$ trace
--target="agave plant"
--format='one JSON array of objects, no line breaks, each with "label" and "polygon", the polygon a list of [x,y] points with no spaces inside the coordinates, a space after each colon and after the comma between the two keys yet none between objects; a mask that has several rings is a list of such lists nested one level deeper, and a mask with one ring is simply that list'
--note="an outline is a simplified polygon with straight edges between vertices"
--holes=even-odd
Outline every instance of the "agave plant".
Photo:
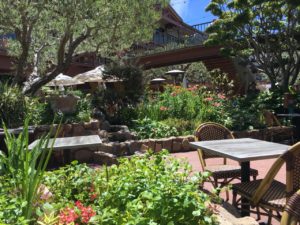
[{"label": "agave plant", "polygon": [[49,143],[51,131],[46,135],[43,136],[32,149],[29,149],[29,140],[28,127],[29,119],[26,119],[24,124],[23,131],[17,137],[8,131],[7,127],[4,124],[5,140],[7,150],[7,154],[0,151],[0,174],[7,176],[14,181],[14,191],[26,204],[22,212],[22,216],[26,219],[31,220],[33,215],[34,204],[39,196],[38,191],[52,151],[54,142]]}]

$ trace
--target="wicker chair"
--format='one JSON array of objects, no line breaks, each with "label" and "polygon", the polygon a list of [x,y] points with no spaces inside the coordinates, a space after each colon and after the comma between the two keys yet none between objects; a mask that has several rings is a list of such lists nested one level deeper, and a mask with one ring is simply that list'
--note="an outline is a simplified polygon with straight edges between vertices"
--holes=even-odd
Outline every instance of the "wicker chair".
[{"label": "wicker chair", "polygon": [[[221,157],[218,155],[210,154],[199,149],[198,150],[198,154],[203,171],[207,171],[211,172],[211,176],[210,181],[213,184],[214,188],[220,187],[224,187],[224,186],[229,184],[232,180],[236,179],[240,179],[241,175],[241,169],[239,165],[228,165],[226,158]],[[225,127],[216,123],[208,122],[200,125],[197,129],[195,133],[195,137],[196,141],[220,140],[223,139],[233,139],[234,137],[230,131]],[[210,158],[223,158],[223,164],[219,165],[207,165],[206,160]],[[250,174],[253,178],[255,180],[258,174],[258,171],[254,169],[251,169]],[[229,194],[226,190],[226,200],[230,199],[229,198]]]},{"label": "wicker chair", "polygon": [[298,221],[299,224],[300,222],[300,190],[297,191],[289,200],[285,207],[281,220],[281,225],[296,225]]},{"label": "wicker chair", "polygon": [[[288,198],[297,191],[300,187],[300,141],[294,145],[286,152],[279,157],[272,166],[265,178],[259,180],[242,183],[234,184],[232,185],[233,195],[233,205],[237,206],[237,194],[244,198],[248,199],[252,205],[258,206],[267,212],[268,218],[268,224],[270,224],[273,217],[280,219],[280,213],[283,212]],[[286,185],[274,179],[276,175],[285,162],[286,164]],[[273,213],[275,210],[276,214]]]},{"label": "wicker chair", "polygon": [[[265,110],[264,109],[263,114],[267,128],[265,131],[265,135],[264,139],[268,141],[273,141],[279,138],[281,139],[280,142],[283,142],[289,144],[294,144],[294,134],[293,129],[286,131],[287,130],[282,130],[283,127],[277,118],[271,111]],[[269,130],[268,127],[272,127],[274,129]]]}]

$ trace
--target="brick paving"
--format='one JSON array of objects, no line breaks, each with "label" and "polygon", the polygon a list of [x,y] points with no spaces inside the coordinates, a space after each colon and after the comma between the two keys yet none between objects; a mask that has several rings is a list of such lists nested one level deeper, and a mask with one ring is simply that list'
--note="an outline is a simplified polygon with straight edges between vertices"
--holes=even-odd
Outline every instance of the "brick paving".
[{"label": "brick paving", "polygon": [[[196,151],[191,151],[193,152],[177,153],[171,154],[178,158],[186,158],[188,161],[192,166],[194,172],[202,171],[198,156]],[[273,163],[274,163],[275,159],[267,159],[269,160],[264,160],[252,161],[251,163],[251,167],[257,169],[259,172],[258,180],[264,178],[266,174],[269,170]],[[285,166],[283,166],[279,172],[275,179],[276,179],[284,183],[285,183]],[[222,162],[218,159],[209,159],[208,164],[212,163],[213,164],[217,164]],[[211,184],[207,183],[206,182],[205,187],[209,190],[213,189],[212,188]],[[228,162],[230,164],[237,165],[237,162],[234,161],[229,159]],[[271,224],[278,225],[281,223],[273,219]],[[267,218],[263,216],[262,215],[262,219],[258,222],[266,222]],[[230,199],[229,201],[231,204],[232,200],[232,196],[230,193]],[[224,198],[225,198],[225,194],[224,193],[220,195]],[[256,218],[255,214],[252,214],[253,217]],[[234,182],[239,182],[238,180]]]}]

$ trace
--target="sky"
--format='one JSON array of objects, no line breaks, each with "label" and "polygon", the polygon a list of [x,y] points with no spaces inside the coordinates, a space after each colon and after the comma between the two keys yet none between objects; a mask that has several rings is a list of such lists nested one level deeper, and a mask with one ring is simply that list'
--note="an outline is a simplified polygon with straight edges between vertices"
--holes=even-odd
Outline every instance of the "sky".
[{"label": "sky", "polygon": [[187,24],[192,25],[212,21],[214,18],[214,16],[208,12],[205,12],[205,7],[209,4],[210,0],[171,0],[171,5]]}]

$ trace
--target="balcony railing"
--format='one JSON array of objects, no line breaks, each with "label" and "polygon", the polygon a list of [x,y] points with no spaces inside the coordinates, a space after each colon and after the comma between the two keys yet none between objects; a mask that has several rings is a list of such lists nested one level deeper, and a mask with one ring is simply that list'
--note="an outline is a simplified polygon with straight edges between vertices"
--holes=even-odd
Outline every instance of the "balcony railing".
[{"label": "balcony railing", "polygon": [[137,44],[133,45],[131,49],[127,54],[129,57],[133,57],[146,55],[178,49],[198,45],[202,45],[205,40],[207,39],[207,35],[204,31],[214,22],[212,21],[208,22],[193,25],[192,27],[201,32],[195,32],[194,34],[180,37],[176,37],[170,34],[157,30],[153,36],[153,41],[148,43]]},{"label": "balcony railing", "polygon": [[160,32],[156,32],[153,37],[153,41],[148,43],[137,44],[133,45],[130,51],[127,55],[130,57],[142,56],[162,52],[178,49],[197,45],[202,45],[205,40],[206,40],[207,36],[206,34],[202,33],[196,33],[192,35],[180,37],[180,38],[166,33]]},{"label": "balcony railing", "polygon": [[198,24],[192,25],[193,28],[201,32],[205,32],[205,30],[215,21],[209,21],[211,22],[207,22]]}]

